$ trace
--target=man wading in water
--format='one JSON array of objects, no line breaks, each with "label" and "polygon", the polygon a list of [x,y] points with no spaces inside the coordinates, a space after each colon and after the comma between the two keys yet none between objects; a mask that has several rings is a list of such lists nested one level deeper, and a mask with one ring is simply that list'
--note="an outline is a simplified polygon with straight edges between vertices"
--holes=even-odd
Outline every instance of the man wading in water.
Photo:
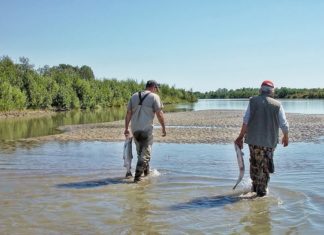
[{"label": "man wading in water", "polygon": [[239,135],[235,142],[242,150],[243,146],[243,139],[245,136],[245,143],[249,144],[250,156],[250,175],[252,182],[252,191],[257,193],[258,196],[262,196],[266,195],[267,186],[270,179],[270,173],[274,173],[273,157],[274,151],[279,141],[279,127],[283,133],[282,143],[284,147],[288,146],[288,134],[289,126],[281,103],[273,98],[274,94],[274,86],[272,82],[267,80],[262,83],[260,90],[260,95],[251,98],[243,119],[243,124]]},{"label": "man wading in water", "polygon": [[130,99],[127,109],[127,113],[125,119],[125,129],[124,134],[127,138],[130,134],[129,127],[129,123],[131,123],[131,129],[136,147],[138,158],[136,169],[135,173],[134,182],[139,182],[141,179],[143,173],[146,177],[149,173],[149,163],[151,158],[151,154],[153,141],[153,121],[156,113],[158,120],[161,125],[162,129],[162,137],[166,136],[165,123],[162,109],[163,105],[159,96],[155,93],[159,92],[159,84],[154,80],[149,80],[147,82],[145,91],[134,93]]}]

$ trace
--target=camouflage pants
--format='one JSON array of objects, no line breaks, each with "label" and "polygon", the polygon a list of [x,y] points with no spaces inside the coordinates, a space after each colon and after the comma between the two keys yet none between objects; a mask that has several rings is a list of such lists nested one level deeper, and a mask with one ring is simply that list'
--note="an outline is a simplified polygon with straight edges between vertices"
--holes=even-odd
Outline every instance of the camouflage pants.
[{"label": "camouflage pants", "polygon": [[138,159],[135,172],[135,180],[139,180],[143,173],[143,172],[147,174],[149,169],[149,164],[151,157],[153,139],[153,135],[149,135],[146,133],[138,132],[140,133],[135,132],[134,135],[134,140],[136,147],[137,155]]},{"label": "camouflage pants", "polygon": [[250,155],[250,175],[252,182],[252,191],[256,192],[258,196],[264,196],[266,193],[267,186],[270,179],[269,165],[270,161],[268,161],[273,159],[274,148],[264,147],[252,145],[249,145]]}]

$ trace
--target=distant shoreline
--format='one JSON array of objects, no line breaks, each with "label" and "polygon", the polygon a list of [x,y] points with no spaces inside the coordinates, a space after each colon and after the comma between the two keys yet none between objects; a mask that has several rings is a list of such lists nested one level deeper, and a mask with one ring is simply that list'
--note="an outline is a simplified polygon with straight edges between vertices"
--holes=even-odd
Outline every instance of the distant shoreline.
[{"label": "distant shoreline", "polygon": [[[211,144],[228,143],[232,143],[239,133],[242,123],[242,119],[244,111],[222,110],[205,110],[203,111],[193,111],[185,112],[165,113],[167,136],[161,138],[161,131],[159,125],[155,119],[154,138],[154,142],[173,143],[206,143]],[[94,124],[72,125],[63,126],[59,128],[63,133],[59,134],[28,139],[28,140],[47,141],[105,141],[109,142],[120,141],[124,141],[124,120],[111,122]],[[303,114],[295,114],[287,113],[287,118],[290,124],[290,133],[289,131],[290,142],[316,142],[320,137],[324,136],[324,115],[320,114],[315,115]]]}]

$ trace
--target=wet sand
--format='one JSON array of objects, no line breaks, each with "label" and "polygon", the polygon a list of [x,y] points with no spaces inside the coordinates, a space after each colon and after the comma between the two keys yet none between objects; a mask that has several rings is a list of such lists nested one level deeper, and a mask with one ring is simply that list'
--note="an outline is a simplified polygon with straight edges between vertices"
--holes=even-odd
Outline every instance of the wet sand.
[{"label": "wet sand", "polygon": [[[175,143],[232,143],[239,133],[242,123],[243,111],[213,110],[205,110],[203,111],[182,112],[170,113],[165,113],[167,136],[161,138],[161,128],[155,118],[154,138],[154,142]],[[33,138],[39,141],[107,141],[124,141],[124,120],[114,122],[95,124],[74,125],[64,126],[59,128],[63,133],[55,135]],[[287,113],[287,118],[290,124],[290,142],[316,142],[320,138],[324,136],[324,115],[292,114]]]}]

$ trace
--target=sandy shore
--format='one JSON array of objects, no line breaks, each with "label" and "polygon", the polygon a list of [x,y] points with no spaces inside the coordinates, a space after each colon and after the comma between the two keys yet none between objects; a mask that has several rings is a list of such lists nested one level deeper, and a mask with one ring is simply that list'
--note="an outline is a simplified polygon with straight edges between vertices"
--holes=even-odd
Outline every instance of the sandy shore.
[{"label": "sandy shore", "polygon": [[[159,125],[155,119],[154,138],[155,142],[175,143],[232,143],[239,133],[242,122],[243,111],[234,111],[206,110],[204,111],[181,112],[173,113],[166,113],[165,118],[167,126],[167,137],[161,137],[161,131]],[[64,126],[59,128],[64,132],[56,135],[35,138],[40,141],[51,141],[55,140],[60,141],[123,141],[124,120],[114,122],[95,124],[78,125]],[[290,124],[290,142],[304,142],[315,141],[324,136],[324,115],[288,114],[287,118]]]}]

